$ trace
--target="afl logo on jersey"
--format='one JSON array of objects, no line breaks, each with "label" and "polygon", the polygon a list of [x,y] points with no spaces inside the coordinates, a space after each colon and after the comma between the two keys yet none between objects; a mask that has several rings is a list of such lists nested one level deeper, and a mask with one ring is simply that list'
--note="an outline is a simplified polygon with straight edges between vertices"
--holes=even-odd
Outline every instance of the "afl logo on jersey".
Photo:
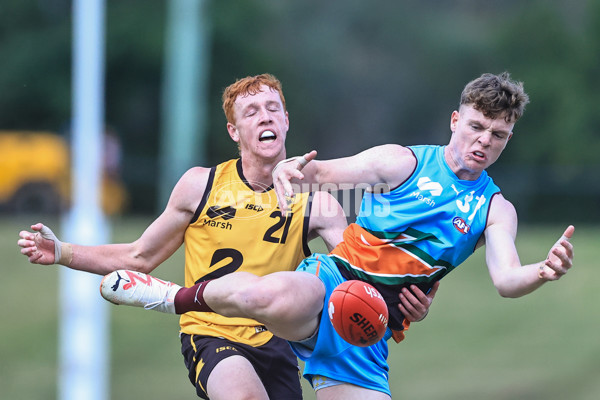
[{"label": "afl logo on jersey", "polygon": [[465,220],[460,217],[455,217],[452,222],[453,222],[454,227],[462,234],[466,234],[470,231],[470,227],[465,221]]}]

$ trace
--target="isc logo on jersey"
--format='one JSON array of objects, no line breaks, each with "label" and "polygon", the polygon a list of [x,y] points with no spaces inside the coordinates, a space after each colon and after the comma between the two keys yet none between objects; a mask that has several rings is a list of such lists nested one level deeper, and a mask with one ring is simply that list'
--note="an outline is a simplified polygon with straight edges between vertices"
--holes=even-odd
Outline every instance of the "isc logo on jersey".
[{"label": "isc logo on jersey", "polygon": [[470,231],[470,226],[466,223],[464,219],[460,217],[455,217],[452,222],[454,227],[462,234],[466,234]]},{"label": "isc logo on jersey", "polygon": [[[250,212],[238,212],[235,216],[237,220],[261,218],[265,213],[272,212],[277,203],[274,190],[259,182],[228,181],[212,188],[213,196],[213,203],[229,205],[229,208],[237,209],[238,211],[247,210]],[[255,190],[248,189],[248,184],[257,189]]]}]

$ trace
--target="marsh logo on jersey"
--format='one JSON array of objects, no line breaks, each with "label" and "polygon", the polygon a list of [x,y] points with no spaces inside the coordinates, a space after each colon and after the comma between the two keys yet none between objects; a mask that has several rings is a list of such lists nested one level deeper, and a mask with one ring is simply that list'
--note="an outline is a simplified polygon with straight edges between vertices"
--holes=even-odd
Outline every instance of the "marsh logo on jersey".
[{"label": "marsh logo on jersey", "polygon": [[422,177],[418,179],[417,185],[420,191],[414,191],[411,196],[428,205],[431,207],[434,207],[436,203],[431,197],[441,196],[443,188],[439,182],[431,181],[430,177]]},{"label": "marsh logo on jersey", "polygon": [[432,197],[433,196],[439,196],[442,194],[443,188],[439,182],[431,181],[430,177],[422,177],[418,179],[417,185],[421,191],[429,191]]},{"label": "marsh logo on jersey", "polygon": [[[212,206],[207,210],[207,214],[208,218],[204,219],[203,225],[222,229],[231,230],[233,226],[228,220],[234,218],[236,214],[236,209],[230,206],[223,207],[216,205],[218,206]],[[214,220],[221,217],[224,221],[216,221]]]},{"label": "marsh logo on jersey", "polygon": [[207,211],[207,215],[209,218],[214,219],[218,217],[222,217],[225,220],[231,219],[235,217],[236,211],[236,209],[230,206],[222,207],[218,206],[213,206],[208,209]]},{"label": "marsh logo on jersey", "polygon": [[468,233],[470,229],[470,225],[467,224],[463,218],[459,217],[455,217],[452,222],[454,227],[462,234],[466,234]]}]

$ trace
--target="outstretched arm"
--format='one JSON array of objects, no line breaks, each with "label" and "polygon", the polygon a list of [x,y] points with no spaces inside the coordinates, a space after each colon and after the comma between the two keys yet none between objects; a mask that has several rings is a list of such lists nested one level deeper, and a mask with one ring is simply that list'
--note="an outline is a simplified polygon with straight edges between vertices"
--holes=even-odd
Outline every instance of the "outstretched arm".
[{"label": "outstretched arm", "polygon": [[206,170],[202,168],[196,168],[187,172],[180,180],[174,189],[165,211],[147,228],[139,239],[130,243],[87,246],[60,242],[49,228],[40,223],[31,226],[31,231],[24,230],[19,233],[20,238],[17,243],[21,248],[21,253],[26,256],[31,263],[44,265],[61,264],[74,269],[103,275],[118,269],[129,269],[148,273],[173,254],[183,242],[183,234],[191,219],[204,190],[203,186],[197,183],[203,179]]},{"label": "outstretched arm", "polygon": [[[149,226],[139,239],[131,243],[111,244],[88,246],[61,242],[57,239],[44,237],[42,232],[47,232],[49,228],[40,223],[31,226],[32,231],[21,231],[18,243],[21,248],[21,253],[27,257],[31,263],[44,265],[61,264],[73,269],[103,275],[115,270],[124,268],[148,273],[173,253],[183,241],[183,237],[176,232],[173,225],[173,219],[166,219],[169,214],[167,211]],[[62,257],[56,257],[55,247],[61,249]],[[172,234],[163,236],[161,233],[168,231]]]},{"label": "outstretched arm", "polygon": [[548,281],[558,280],[569,271],[573,264],[573,246],[570,242],[575,228],[571,226],[567,227],[560,239],[551,247],[545,260],[530,265],[521,265],[514,241],[516,237],[517,221],[516,212],[512,204],[498,194],[492,201],[488,225],[485,231],[486,257],[489,273],[498,292],[504,297],[519,297],[532,292]]},{"label": "outstretched arm", "polygon": [[[358,185],[370,185],[383,184],[389,187],[396,187],[406,180],[412,173],[416,164],[416,160],[411,150],[402,146],[389,144],[370,148],[353,156],[329,160],[314,160],[317,154],[314,150],[301,157],[294,157],[278,164],[273,171],[273,181],[280,207],[284,213],[288,211],[286,197],[291,197],[294,193],[318,190],[337,190],[343,187],[352,188]],[[326,189],[321,187],[327,185]]]}]

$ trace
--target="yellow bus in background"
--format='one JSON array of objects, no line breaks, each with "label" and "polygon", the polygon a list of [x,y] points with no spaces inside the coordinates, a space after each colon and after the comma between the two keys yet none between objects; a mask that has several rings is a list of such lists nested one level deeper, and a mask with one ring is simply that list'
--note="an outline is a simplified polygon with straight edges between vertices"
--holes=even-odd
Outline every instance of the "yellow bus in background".
[{"label": "yellow bus in background", "polygon": [[[68,142],[61,136],[52,132],[34,131],[0,131],[0,210],[13,214],[34,213],[59,213],[68,209],[70,205],[71,189],[70,151]],[[106,215],[113,215],[123,212],[127,202],[127,193],[123,184],[118,177],[103,173],[101,195],[101,204]]]}]

